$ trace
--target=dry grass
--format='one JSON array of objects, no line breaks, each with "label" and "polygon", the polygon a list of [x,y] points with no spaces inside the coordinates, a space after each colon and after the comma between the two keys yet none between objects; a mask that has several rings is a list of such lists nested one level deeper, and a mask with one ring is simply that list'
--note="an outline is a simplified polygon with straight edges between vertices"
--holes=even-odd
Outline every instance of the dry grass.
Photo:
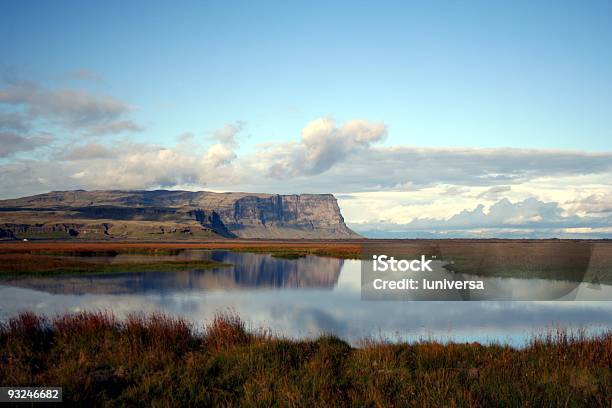
[{"label": "dry grass", "polygon": [[82,255],[88,253],[103,253],[107,252],[126,253],[160,253],[185,249],[223,249],[235,251],[241,251],[285,254],[289,253],[302,254],[311,254],[355,259],[360,258],[361,242],[325,241],[308,240],[264,241],[232,240],[195,243],[136,243],[120,242],[116,243],[96,242],[87,243],[47,242],[9,242],[0,243],[0,253],[78,253]]},{"label": "dry grass", "polygon": [[219,406],[437,406],[609,406],[612,396],[612,330],[590,338],[582,332],[555,330],[535,337],[527,347],[519,350],[505,345],[445,344],[428,341],[406,344],[395,344],[369,340],[356,349],[332,335],[313,340],[296,341],[246,331],[244,322],[233,313],[219,314],[204,330],[196,331],[186,321],[157,314],[149,316],[133,315],[120,322],[108,312],[71,314],[51,319],[25,312],[0,327],[0,386],[51,385],[64,387],[64,400],[73,404],[99,406]]},{"label": "dry grass", "polygon": [[240,319],[238,315],[227,312],[225,313],[218,313],[214,318],[211,324],[206,327],[205,334],[203,341],[206,347],[218,351],[232,346],[247,345],[253,340],[254,336],[247,333],[244,322]]}]

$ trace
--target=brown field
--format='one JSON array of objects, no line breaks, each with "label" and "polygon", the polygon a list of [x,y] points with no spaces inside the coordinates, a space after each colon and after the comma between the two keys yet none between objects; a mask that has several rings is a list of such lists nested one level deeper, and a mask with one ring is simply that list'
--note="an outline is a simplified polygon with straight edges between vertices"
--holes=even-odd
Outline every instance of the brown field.
[{"label": "brown field", "polygon": [[325,250],[354,255],[358,259],[361,245],[364,241],[336,241],[294,240],[272,241],[256,240],[226,240],[222,241],[206,241],[197,243],[175,242],[118,242],[114,243],[104,242],[57,242],[49,241],[39,242],[35,241],[29,242],[19,242],[9,241],[0,243],[0,253],[12,252],[51,251],[123,251],[133,249],[144,249],[148,250],[165,249],[229,249],[233,250],[240,249],[265,252],[270,251],[292,250],[297,251],[314,251]]}]

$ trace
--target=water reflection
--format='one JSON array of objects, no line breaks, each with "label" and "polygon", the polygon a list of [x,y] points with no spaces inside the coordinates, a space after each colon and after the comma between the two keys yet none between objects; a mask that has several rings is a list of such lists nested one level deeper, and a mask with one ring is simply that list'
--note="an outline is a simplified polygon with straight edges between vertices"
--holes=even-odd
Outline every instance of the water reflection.
[{"label": "water reflection", "polygon": [[[308,256],[295,260],[275,258],[268,254],[238,253],[223,251],[186,251],[175,257],[162,257],[165,259],[212,260],[232,265],[222,268],[166,272],[111,273],[92,276],[72,276],[38,277],[5,281],[7,285],[58,294],[119,294],[164,293],[196,291],[233,290],[275,288],[326,288],[331,290],[337,283],[344,260],[339,259]],[[134,262],[134,258],[141,260],[142,256],[120,255],[116,257],[98,257],[97,262],[107,261],[113,263]]]},{"label": "water reflection", "polygon": [[[234,264],[232,268],[178,272],[157,272],[118,274],[89,277],[60,277],[31,279],[1,283],[0,288],[0,320],[5,320],[23,310],[52,314],[82,310],[113,310],[120,318],[128,313],[158,311],[187,318],[197,326],[212,319],[217,311],[231,308],[242,316],[251,327],[267,326],[279,334],[294,337],[314,336],[329,331],[349,340],[380,336],[395,339],[412,339],[424,336],[433,336],[461,341],[507,341],[518,345],[525,339],[525,335],[554,324],[600,328],[612,328],[612,302],[502,302],[432,302],[362,301],[360,261],[345,261],[329,258],[307,257],[296,260],[284,260],[261,254],[194,251],[180,256],[205,257]],[[576,299],[593,298],[593,293],[599,294],[601,299],[612,299],[612,286],[581,284],[570,294]],[[536,290],[541,282],[518,279],[510,283],[521,291]],[[501,287],[508,284],[508,278],[489,278],[491,283]]]}]

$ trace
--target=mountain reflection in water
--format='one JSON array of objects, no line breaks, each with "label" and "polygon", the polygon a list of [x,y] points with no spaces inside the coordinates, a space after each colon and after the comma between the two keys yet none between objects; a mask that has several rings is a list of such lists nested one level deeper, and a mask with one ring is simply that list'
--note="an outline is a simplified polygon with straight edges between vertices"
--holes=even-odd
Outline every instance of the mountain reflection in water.
[{"label": "mountain reflection in water", "polygon": [[[309,256],[293,260],[272,257],[268,254],[240,253],[221,251],[186,251],[187,253],[173,259],[212,260],[232,265],[222,268],[167,272],[163,271],[156,272],[114,273],[83,276],[70,276],[38,277],[14,280],[5,283],[12,286],[37,290],[55,294],[121,294],[156,293],[183,291],[202,291],[251,289],[258,288],[323,288],[332,289],[337,283],[344,260],[340,259]],[[123,256],[122,263],[130,256]],[[111,263],[117,259],[109,259]]]}]

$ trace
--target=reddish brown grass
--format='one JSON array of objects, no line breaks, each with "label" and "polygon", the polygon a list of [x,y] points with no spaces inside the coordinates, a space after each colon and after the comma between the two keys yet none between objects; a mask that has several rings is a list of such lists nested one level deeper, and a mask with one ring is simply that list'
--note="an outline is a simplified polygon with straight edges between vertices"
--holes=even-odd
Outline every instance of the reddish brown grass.
[{"label": "reddish brown grass", "polygon": [[211,324],[207,326],[205,330],[204,343],[206,346],[215,350],[219,350],[239,345],[245,345],[251,342],[253,338],[246,330],[244,321],[235,313],[229,311],[227,312],[221,312],[216,314]]},{"label": "reddish brown grass", "polygon": [[442,344],[431,341],[403,344],[369,341],[361,348],[353,348],[335,336],[324,336],[315,340],[298,341],[250,334],[238,316],[231,313],[218,314],[203,332],[196,332],[184,320],[161,315],[132,315],[122,321],[105,312],[84,312],[48,319],[26,312],[0,325],[0,386],[62,386],[64,391],[64,401],[72,405],[113,406],[180,406],[260,406],[281,405],[304,406],[544,406],[608,406],[612,396],[612,330],[593,336],[561,329],[535,337],[527,347],[518,349],[504,345]]},{"label": "reddish brown grass", "polygon": [[190,243],[109,243],[102,242],[96,243],[74,242],[6,242],[0,243],[0,253],[25,253],[46,251],[51,252],[109,252],[113,251],[122,252],[133,250],[146,250],[203,249],[252,250],[259,252],[269,252],[290,250],[301,251],[327,251],[340,254],[352,255],[359,254],[361,242],[323,241],[290,241],[263,241],[229,240],[214,242]]}]

